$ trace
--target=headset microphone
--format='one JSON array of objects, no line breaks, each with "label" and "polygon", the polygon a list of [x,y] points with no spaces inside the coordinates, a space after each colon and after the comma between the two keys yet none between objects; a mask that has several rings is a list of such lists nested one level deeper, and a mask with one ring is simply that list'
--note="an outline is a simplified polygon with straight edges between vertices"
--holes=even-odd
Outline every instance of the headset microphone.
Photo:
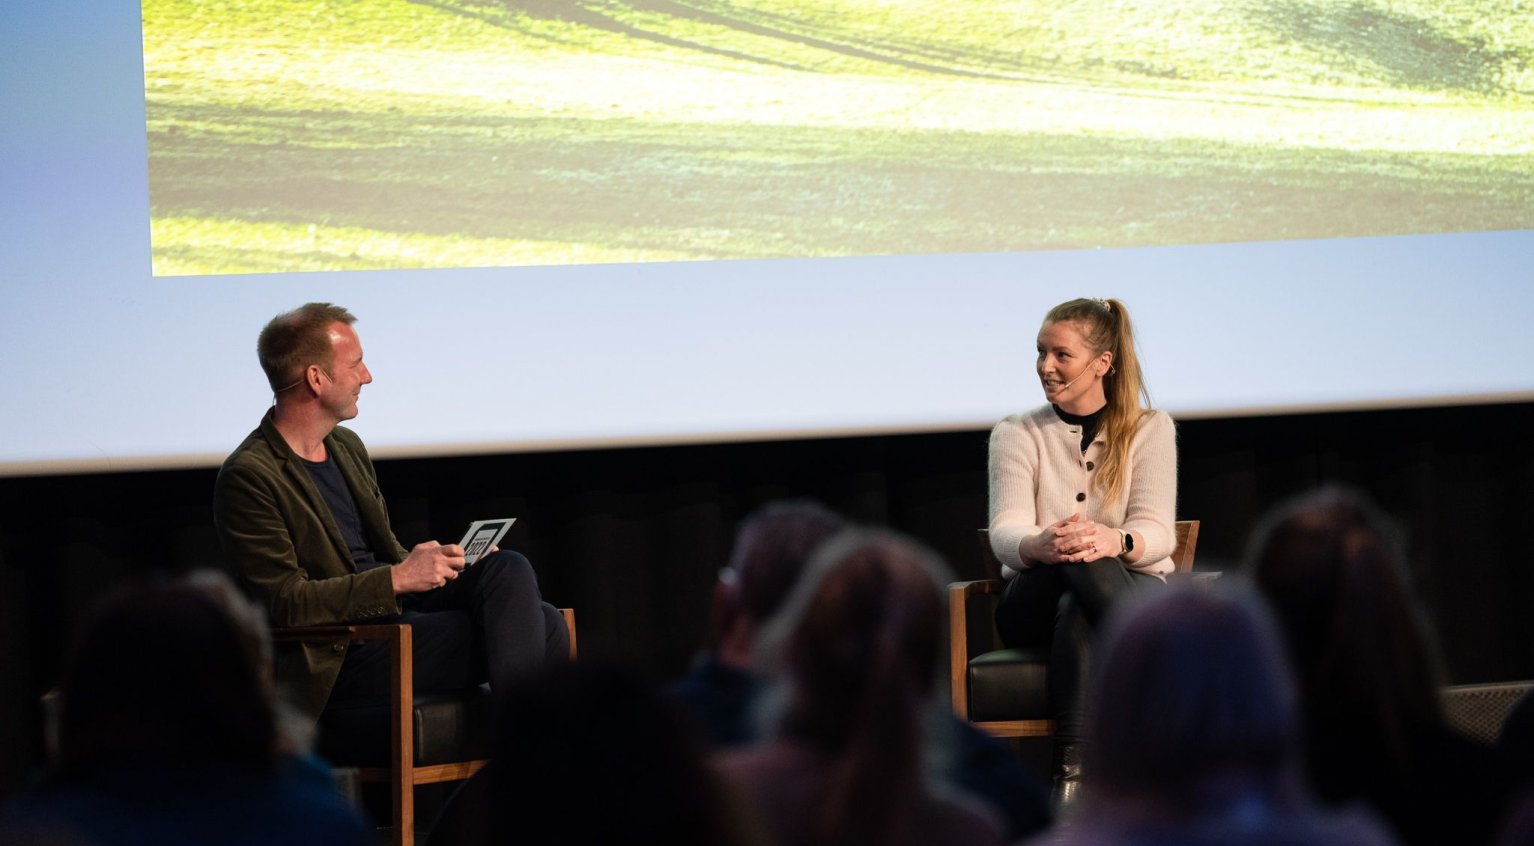
[{"label": "headset microphone", "polygon": [[1076,377],[1062,385],[1059,390],[1063,390],[1067,389],[1089,373],[1091,372],[1091,368],[1089,367]]}]

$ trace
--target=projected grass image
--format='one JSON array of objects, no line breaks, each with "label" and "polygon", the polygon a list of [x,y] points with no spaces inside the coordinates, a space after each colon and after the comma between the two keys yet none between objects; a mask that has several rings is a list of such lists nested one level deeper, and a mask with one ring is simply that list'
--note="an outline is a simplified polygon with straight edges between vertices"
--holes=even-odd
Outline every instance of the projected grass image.
[{"label": "projected grass image", "polygon": [[143,0],[153,266],[158,275],[1028,250],[1534,228],[1534,11],[1518,0],[1290,0],[1286,2],[880,0]]}]

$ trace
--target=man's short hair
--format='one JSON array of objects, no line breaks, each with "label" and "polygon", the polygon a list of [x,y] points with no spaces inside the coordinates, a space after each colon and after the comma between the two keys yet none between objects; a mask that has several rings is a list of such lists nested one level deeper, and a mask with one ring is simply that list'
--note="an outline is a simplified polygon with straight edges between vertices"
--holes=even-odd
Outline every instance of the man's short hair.
[{"label": "man's short hair", "polygon": [[266,324],[259,335],[257,347],[258,358],[273,391],[280,392],[293,386],[303,379],[303,372],[312,364],[328,365],[334,355],[327,329],[336,322],[352,325],[356,318],[345,308],[328,303],[308,303],[294,310],[279,314]]}]

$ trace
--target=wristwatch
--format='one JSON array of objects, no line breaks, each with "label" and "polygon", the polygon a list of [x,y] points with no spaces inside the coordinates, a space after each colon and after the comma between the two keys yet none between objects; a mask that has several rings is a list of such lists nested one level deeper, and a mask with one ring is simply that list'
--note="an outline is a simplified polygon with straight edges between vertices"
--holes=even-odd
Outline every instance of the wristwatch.
[{"label": "wristwatch", "polygon": [[1122,558],[1133,552],[1134,546],[1134,539],[1130,532],[1125,531],[1121,532],[1122,538],[1122,550],[1119,557]]}]

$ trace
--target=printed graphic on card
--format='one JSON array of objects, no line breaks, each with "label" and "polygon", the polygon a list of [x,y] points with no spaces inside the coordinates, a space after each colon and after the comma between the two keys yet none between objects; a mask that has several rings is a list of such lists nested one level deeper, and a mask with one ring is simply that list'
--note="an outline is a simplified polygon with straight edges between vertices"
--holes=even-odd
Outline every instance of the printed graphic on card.
[{"label": "printed graphic on card", "polygon": [[464,549],[466,564],[473,564],[484,554],[496,545],[504,536],[510,527],[515,522],[515,518],[499,518],[501,519],[479,520],[472,523],[459,544]]}]

